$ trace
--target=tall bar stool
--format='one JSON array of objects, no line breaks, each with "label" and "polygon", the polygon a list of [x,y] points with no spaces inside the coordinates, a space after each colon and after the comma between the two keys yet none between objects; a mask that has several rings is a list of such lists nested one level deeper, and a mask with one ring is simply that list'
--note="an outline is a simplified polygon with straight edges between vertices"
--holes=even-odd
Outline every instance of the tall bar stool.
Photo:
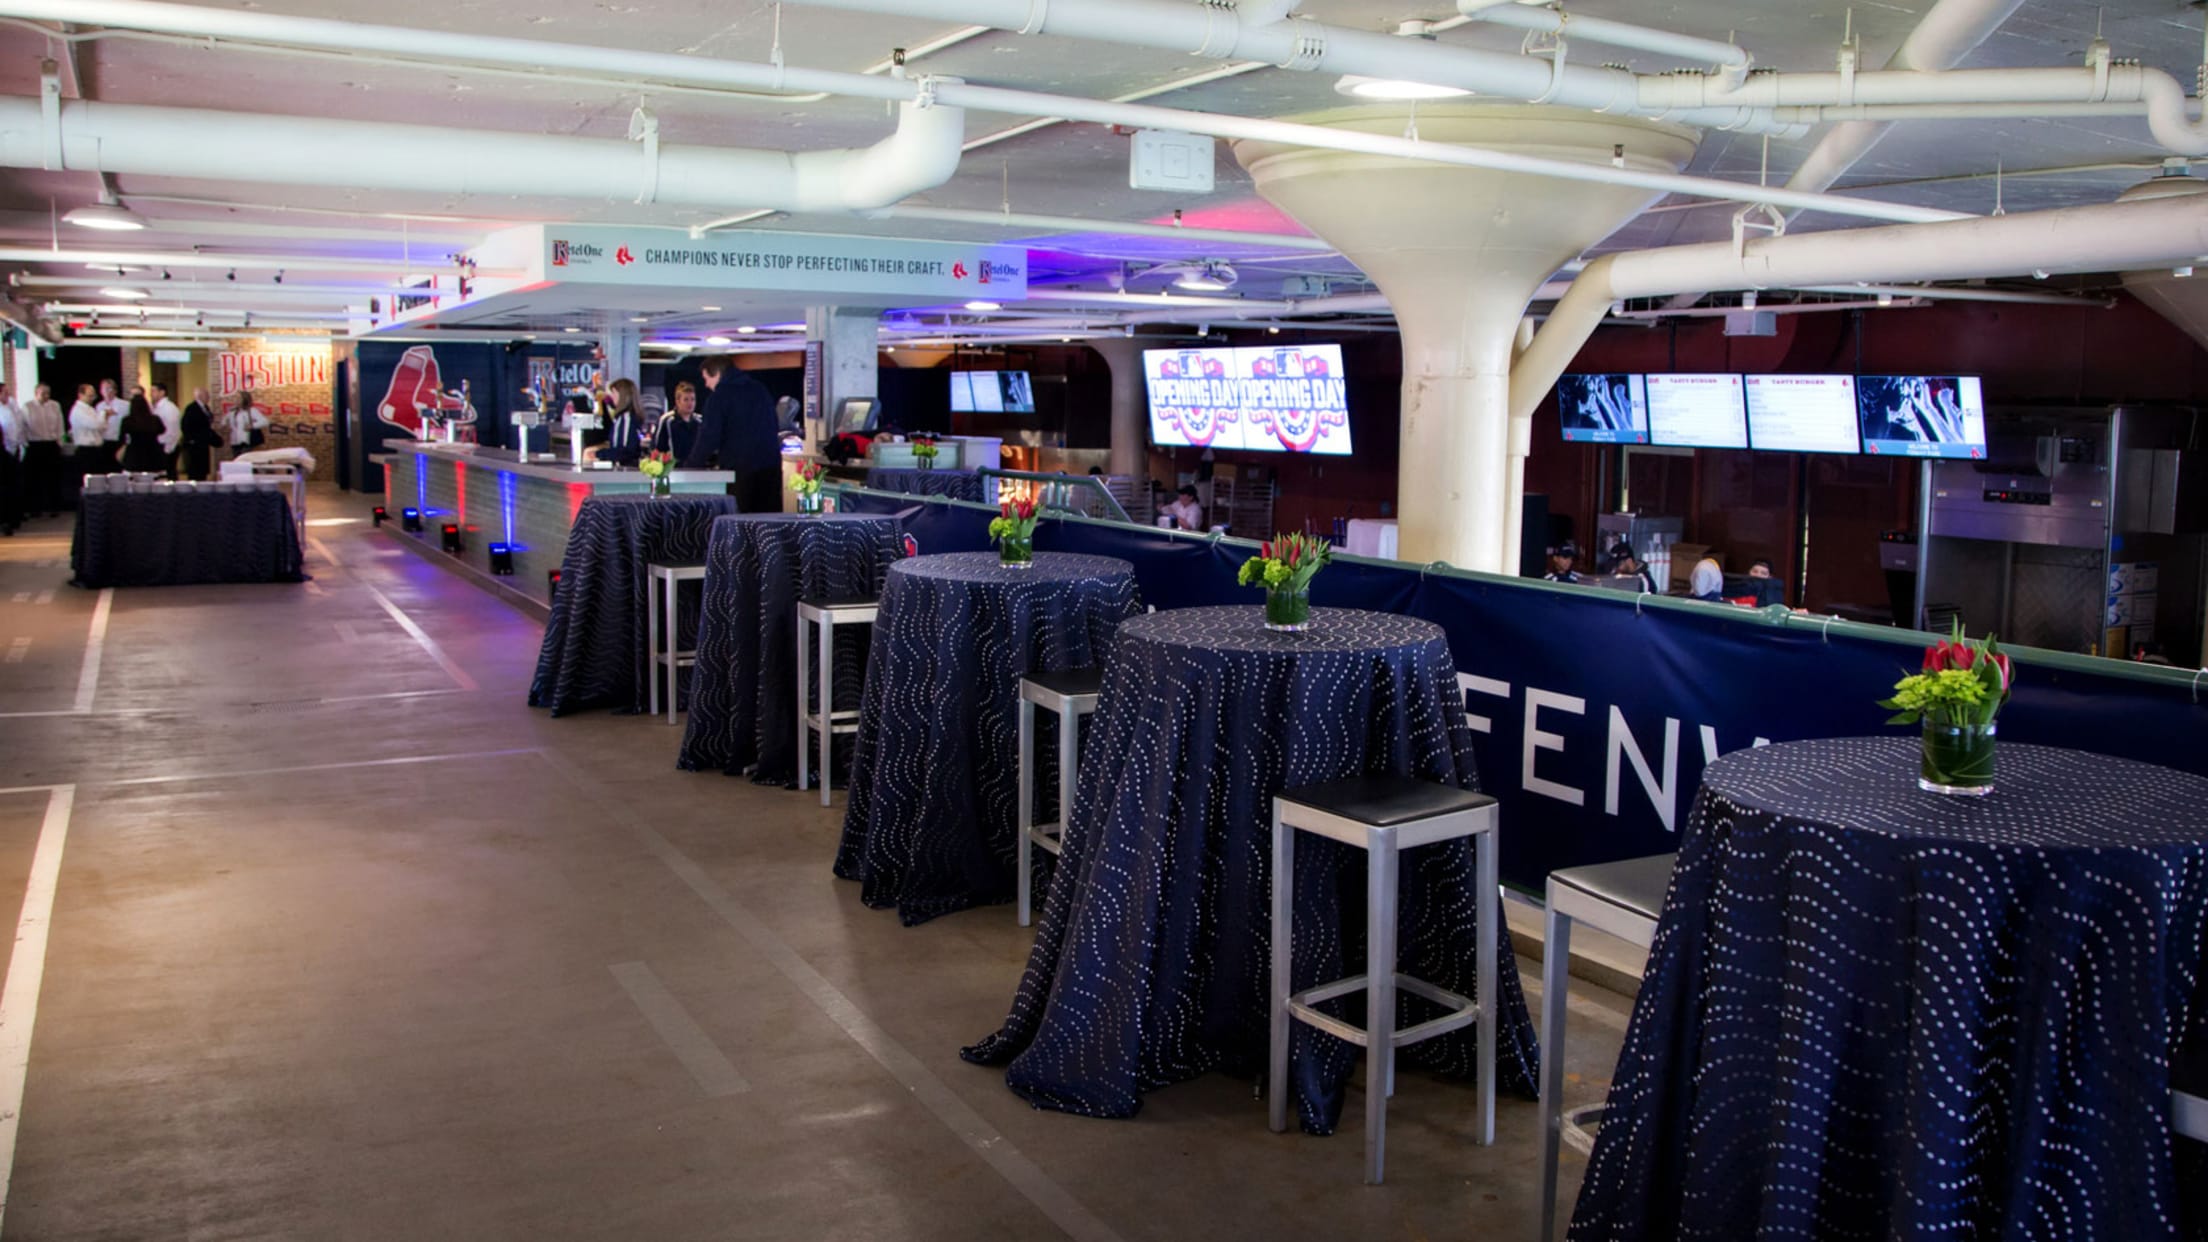
[{"label": "tall bar stool", "polygon": [[[1499,811],[1493,797],[1409,777],[1362,777],[1281,791],[1273,802],[1272,973],[1270,1016],[1270,1129],[1285,1131],[1290,1091],[1288,1069],[1291,1021],[1299,1021],[1366,1049],[1365,1182],[1374,1186],[1383,1182],[1385,1103],[1393,1091],[1395,1050],[1477,1022],[1477,1086],[1481,1145],[1494,1142],[1496,964],[1500,910],[1496,832]],[[1477,999],[1472,1000],[1396,970],[1398,873],[1401,851],[1464,837],[1476,838]],[[1367,852],[1367,971],[1291,994],[1294,833],[1300,829]],[[1368,1023],[1387,1023],[1378,1034],[1318,1011],[1319,1003],[1360,992],[1366,993]],[[1399,990],[1423,997],[1449,1010],[1439,1017],[1398,1029],[1394,1026]]]},{"label": "tall bar stool", "polygon": [[[798,787],[802,791],[808,780],[812,745],[817,737],[819,747],[820,805],[831,806],[833,736],[857,733],[859,710],[834,711],[834,632],[837,625],[872,624],[878,618],[879,602],[875,599],[849,599],[813,602],[802,601],[797,605],[796,656]],[[817,675],[818,710],[808,710],[808,690]],[[814,659],[806,626],[812,625],[818,656]]]},{"label": "tall bar stool", "polygon": [[1592,1146],[1584,1123],[1602,1112],[1601,1104],[1574,1110],[1568,1117],[1562,1109],[1571,930],[1576,921],[1646,949],[1651,946],[1677,854],[1666,854],[1552,872],[1547,879],[1543,967],[1540,1105],[1543,1121],[1541,1240],[1548,1242],[1554,1235],[1560,1142],[1569,1134],[1576,1149],[1586,1152]]},{"label": "tall bar stool", "polygon": [[[1050,673],[1031,673],[1021,679],[1017,721],[1018,751],[1017,924],[1024,927],[1031,922],[1032,848],[1038,846],[1055,856],[1061,853],[1061,840],[1073,806],[1080,720],[1096,711],[1104,678],[1101,667]],[[1058,762],[1058,821],[1046,824],[1034,823],[1035,711],[1039,707],[1055,712],[1059,719]]]},{"label": "tall bar stool", "polygon": [[650,714],[658,716],[662,679],[666,689],[666,719],[669,724],[676,723],[679,695],[679,670],[695,664],[695,650],[678,650],[678,592],[680,582],[704,580],[706,566],[701,562],[675,563],[652,563],[648,567],[651,584],[647,592],[647,627],[651,673]]}]

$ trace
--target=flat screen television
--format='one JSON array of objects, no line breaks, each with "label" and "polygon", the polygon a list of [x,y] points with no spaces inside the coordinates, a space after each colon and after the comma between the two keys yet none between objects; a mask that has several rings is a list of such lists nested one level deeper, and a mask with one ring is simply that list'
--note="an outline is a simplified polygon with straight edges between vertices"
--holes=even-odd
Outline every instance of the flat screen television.
[{"label": "flat screen television", "polygon": [[1012,413],[1033,414],[1035,410],[1031,375],[1025,371],[955,371],[950,373],[950,410],[963,413]]},{"label": "flat screen television", "polygon": [[1650,431],[1649,443],[1655,446],[1744,449],[1749,446],[1742,381],[1739,374],[1650,374],[1645,377]]},{"label": "flat screen television", "polygon": [[1557,393],[1564,441],[1607,444],[1648,444],[1649,430],[1645,378],[1637,374],[1568,374],[1558,378]]},{"label": "flat screen television", "polygon": [[1341,351],[1339,344],[1266,347],[1148,350],[1143,353],[1153,443],[1162,446],[1190,446],[1344,456],[1352,452]]},{"label": "flat screen television", "polygon": [[831,424],[830,435],[863,434],[874,432],[880,402],[875,398],[846,398],[840,401]]},{"label": "flat screen television", "polygon": [[1861,451],[1856,408],[1856,377],[1849,375],[1751,375],[1743,377],[1750,444],[1756,450],[1816,453],[1853,454]]},{"label": "flat screen television", "polygon": [[1986,455],[1986,436],[1981,379],[1975,376],[1859,376],[1857,396],[1863,452],[1876,455],[1983,460]]}]

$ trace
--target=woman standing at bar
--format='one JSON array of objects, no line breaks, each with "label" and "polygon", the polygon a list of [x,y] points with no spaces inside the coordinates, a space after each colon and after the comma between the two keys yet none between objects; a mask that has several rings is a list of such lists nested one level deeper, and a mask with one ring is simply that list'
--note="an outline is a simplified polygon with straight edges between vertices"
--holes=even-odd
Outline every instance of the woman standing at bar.
[{"label": "woman standing at bar", "polygon": [[192,400],[183,411],[181,422],[182,445],[181,465],[184,476],[193,481],[205,481],[211,473],[211,449],[223,442],[214,427],[212,412],[207,404],[207,394],[205,388],[194,388]]},{"label": "woman standing at bar", "polygon": [[129,402],[129,410],[120,425],[123,470],[129,472],[165,474],[167,466],[166,426],[154,411],[141,390],[133,394]]},{"label": "woman standing at bar", "polygon": [[596,458],[622,466],[634,466],[639,460],[651,431],[644,426],[644,415],[637,405],[637,390],[634,381],[624,377],[613,381],[609,388],[603,441],[596,449]]}]

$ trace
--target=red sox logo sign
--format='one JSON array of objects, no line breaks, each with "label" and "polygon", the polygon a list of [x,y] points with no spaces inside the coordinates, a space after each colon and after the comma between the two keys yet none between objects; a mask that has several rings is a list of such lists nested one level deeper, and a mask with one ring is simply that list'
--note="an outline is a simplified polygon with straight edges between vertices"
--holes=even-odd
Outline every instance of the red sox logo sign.
[{"label": "red sox logo sign", "polygon": [[968,274],[967,268],[962,261],[956,261],[952,267],[952,273],[955,279],[964,280]]},{"label": "red sox logo sign", "polygon": [[404,352],[393,369],[386,393],[375,409],[380,422],[402,429],[416,438],[427,438],[432,421],[474,423],[476,415],[464,392],[446,392],[442,390],[440,371],[432,345],[414,345]]},{"label": "red sox logo sign", "polygon": [[635,259],[631,251],[625,244],[616,248],[615,259],[617,265],[626,266],[634,263]]}]

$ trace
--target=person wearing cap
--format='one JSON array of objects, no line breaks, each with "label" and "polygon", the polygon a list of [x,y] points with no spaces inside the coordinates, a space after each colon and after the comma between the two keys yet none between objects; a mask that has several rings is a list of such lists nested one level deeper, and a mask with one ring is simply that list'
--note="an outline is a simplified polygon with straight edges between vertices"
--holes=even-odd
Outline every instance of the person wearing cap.
[{"label": "person wearing cap", "polygon": [[1578,549],[1573,541],[1567,541],[1549,549],[1550,572],[1544,576],[1548,581],[1572,584],[1577,584],[1582,580],[1575,570]]},{"label": "person wearing cap", "polygon": [[1638,558],[1630,544],[1621,541],[1609,549],[1610,575],[1624,577],[1639,577],[1644,590],[1650,593],[1656,593],[1657,589],[1652,575],[1645,564]]}]

